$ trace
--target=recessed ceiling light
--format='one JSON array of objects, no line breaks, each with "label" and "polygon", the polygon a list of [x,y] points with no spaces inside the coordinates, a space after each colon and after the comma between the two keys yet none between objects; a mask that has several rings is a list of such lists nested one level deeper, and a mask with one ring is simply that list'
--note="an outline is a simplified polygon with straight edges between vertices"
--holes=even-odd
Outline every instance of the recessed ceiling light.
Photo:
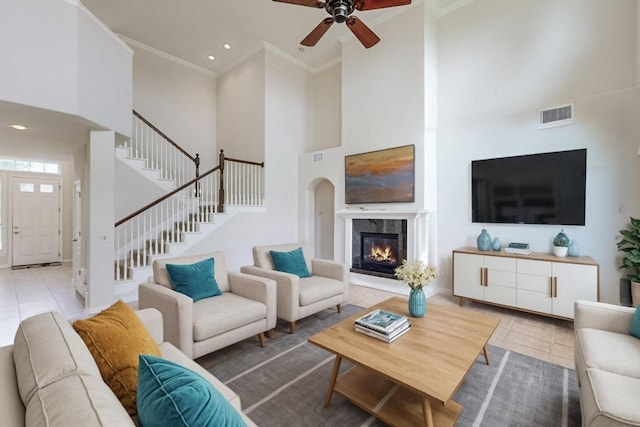
[{"label": "recessed ceiling light", "polygon": [[18,124],[12,124],[10,125],[13,129],[23,131],[29,129],[26,126]]},{"label": "recessed ceiling light", "polygon": [[223,46],[226,50],[230,50],[231,49],[231,45],[227,43],[224,43]]},{"label": "recessed ceiling light", "polygon": [[209,54],[208,59],[212,61],[215,60],[215,56],[211,55],[210,56]]}]

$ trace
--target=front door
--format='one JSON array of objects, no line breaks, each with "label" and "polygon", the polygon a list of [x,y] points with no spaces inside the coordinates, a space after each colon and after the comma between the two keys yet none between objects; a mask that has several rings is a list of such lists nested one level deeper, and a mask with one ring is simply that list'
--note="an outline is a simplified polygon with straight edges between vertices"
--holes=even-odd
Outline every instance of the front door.
[{"label": "front door", "polygon": [[12,181],[12,213],[13,225],[12,230],[13,242],[12,265],[15,266],[60,262],[60,199],[59,194],[61,181],[53,179],[14,177]]}]

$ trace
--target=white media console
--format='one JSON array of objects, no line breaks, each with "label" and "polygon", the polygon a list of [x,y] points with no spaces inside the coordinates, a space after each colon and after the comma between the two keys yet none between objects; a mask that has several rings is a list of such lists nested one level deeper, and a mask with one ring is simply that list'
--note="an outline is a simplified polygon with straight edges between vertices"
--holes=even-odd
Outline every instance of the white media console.
[{"label": "white media console", "polygon": [[592,258],[585,256],[561,258],[549,254],[532,252],[529,256],[490,251],[480,251],[474,248],[461,248],[453,251],[453,295],[460,297],[460,306],[466,299],[564,319],[574,319],[574,301],[579,300],[599,301],[599,265]]}]

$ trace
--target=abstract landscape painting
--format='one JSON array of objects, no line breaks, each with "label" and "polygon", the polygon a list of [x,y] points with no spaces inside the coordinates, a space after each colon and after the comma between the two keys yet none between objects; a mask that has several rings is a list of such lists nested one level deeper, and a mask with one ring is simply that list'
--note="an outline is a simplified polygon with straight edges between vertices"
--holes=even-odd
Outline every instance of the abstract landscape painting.
[{"label": "abstract landscape painting", "polygon": [[382,203],[393,203],[414,202],[414,145],[408,145],[400,147],[347,156],[345,158],[345,204]]}]

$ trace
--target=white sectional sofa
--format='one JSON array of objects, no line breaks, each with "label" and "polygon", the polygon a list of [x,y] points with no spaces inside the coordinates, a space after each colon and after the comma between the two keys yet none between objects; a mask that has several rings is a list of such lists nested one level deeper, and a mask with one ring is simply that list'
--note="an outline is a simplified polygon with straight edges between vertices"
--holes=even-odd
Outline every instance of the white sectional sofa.
[{"label": "white sectional sofa", "polygon": [[583,426],[640,426],[640,406],[638,405],[640,393],[640,339],[630,335],[629,330],[635,309],[633,308],[595,302],[577,301],[575,305],[575,320],[574,324],[575,342],[575,360],[579,391]]},{"label": "white sectional sofa", "polygon": [[[83,341],[70,324],[60,313],[49,312],[26,319],[20,324],[14,344],[0,348],[0,412],[2,416],[1,425],[6,427],[23,426],[84,426],[134,426],[136,420],[131,418],[111,389],[104,383],[94,359]],[[154,309],[147,309],[136,312],[158,345],[164,359],[170,360],[196,372],[208,380],[231,404],[239,413],[241,409],[239,396],[170,343],[164,342],[162,314]],[[248,426],[256,426],[246,416],[241,415]]]}]

